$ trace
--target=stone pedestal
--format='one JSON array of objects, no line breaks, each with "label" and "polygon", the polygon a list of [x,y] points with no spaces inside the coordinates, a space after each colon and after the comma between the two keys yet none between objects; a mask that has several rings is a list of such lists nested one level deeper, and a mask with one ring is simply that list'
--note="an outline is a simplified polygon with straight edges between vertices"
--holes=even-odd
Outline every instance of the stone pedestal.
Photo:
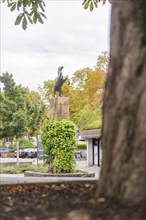
[{"label": "stone pedestal", "polygon": [[55,97],[50,103],[50,118],[59,121],[63,119],[69,120],[69,98],[67,97]]}]

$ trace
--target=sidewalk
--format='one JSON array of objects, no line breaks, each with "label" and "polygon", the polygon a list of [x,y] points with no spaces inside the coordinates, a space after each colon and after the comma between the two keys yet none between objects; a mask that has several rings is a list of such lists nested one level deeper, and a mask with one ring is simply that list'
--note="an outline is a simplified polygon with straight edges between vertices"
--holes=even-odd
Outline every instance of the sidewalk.
[{"label": "sidewalk", "polygon": [[78,161],[77,159],[76,164],[76,169],[81,171],[91,173],[95,173],[95,178],[99,179],[100,171],[101,168],[97,166],[89,166],[91,167],[87,166],[87,161],[86,160],[84,161],[85,160],[81,161],[80,160]]},{"label": "sidewalk", "polygon": [[99,178],[100,168],[96,166],[91,167],[87,167],[87,161],[76,161],[76,166],[77,170],[83,171],[84,172],[95,173],[95,177],[24,177],[24,174],[0,174],[0,185],[7,185],[24,184],[30,184],[45,183],[49,184],[65,182],[94,182],[98,180]]}]

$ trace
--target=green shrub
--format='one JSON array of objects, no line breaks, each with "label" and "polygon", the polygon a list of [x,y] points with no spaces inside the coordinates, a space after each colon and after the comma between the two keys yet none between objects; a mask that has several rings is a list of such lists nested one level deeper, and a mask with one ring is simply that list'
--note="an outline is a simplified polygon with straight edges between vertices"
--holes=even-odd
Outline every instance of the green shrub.
[{"label": "green shrub", "polygon": [[76,146],[78,147],[76,148],[81,150],[82,149],[83,150],[87,148],[87,145],[85,144],[77,144]]},{"label": "green shrub", "polygon": [[41,139],[45,155],[46,155],[46,161],[49,165],[49,171],[57,173],[61,173],[74,172],[75,168],[74,163],[74,158],[76,146],[76,139],[75,137],[76,133],[76,129],[74,125],[71,121],[62,120],[62,121],[49,120],[44,126],[42,132]]},{"label": "green shrub", "polygon": [[5,145],[0,145],[0,149],[1,148],[7,149]]},{"label": "green shrub", "polygon": [[21,164],[21,162],[18,168],[17,167],[13,165],[14,166],[10,166],[2,167],[1,165],[0,173],[3,174],[1,173],[7,174],[5,173],[10,174],[20,174],[25,172],[23,171],[35,171],[43,173],[47,173],[48,171],[48,167],[43,165],[38,165],[40,166],[28,164]]},{"label": "green shrub", "polygon": [[20,139],[19,144],[19,148],[21,149],[30,148],[34,148],[37,146],[34,146],[32,142],[30,140],[24,139]]},{"label": "green shrub", "polygon": [[16,147],[10,147],[9,149],[10,153],[14,152],[16,149]]}]

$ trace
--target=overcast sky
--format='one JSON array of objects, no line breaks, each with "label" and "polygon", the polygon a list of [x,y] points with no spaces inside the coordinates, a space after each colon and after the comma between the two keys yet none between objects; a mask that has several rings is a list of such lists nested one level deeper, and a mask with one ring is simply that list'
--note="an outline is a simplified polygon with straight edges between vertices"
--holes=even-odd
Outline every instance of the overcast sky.
[{"label": "overcast sky", "polygon": [[63,74],[71,77],[73,73],[77,70],[88,67],[93,68],[96,64],[98,55],[103,51],[109,51],[109,39],[110,17],[110,7],[109,3],[103,6],[100,2],[98,9],[96,9],[92,12],[83,9],[82,1],[54,1],[46,1],[45,14],[46,12],[47,19],[43,25],[42,24],[32,25],[30,23],[25,31],[19,26],[15,26],[14,23],[18,12],[10,12],[6,5],[2,3],[1,14],[1,73],[8,71],[8,72],[13,74],[14,79],[16,83],[26,87],[27,86],[31,89],[36,89],[38,85],[42,85],[45,80],[54,79],[57,75],[57,70],[59,66],[64,65]]}]

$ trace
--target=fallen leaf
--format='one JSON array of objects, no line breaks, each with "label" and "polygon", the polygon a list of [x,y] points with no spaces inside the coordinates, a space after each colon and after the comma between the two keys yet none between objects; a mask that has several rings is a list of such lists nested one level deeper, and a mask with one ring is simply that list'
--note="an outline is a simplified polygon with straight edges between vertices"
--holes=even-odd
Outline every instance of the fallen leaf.
[{"label": "fallen leaf", "polygon": [[103,203],[107,200],[103,197],[99,197],[97,200],[97,202],[102,203]]}]

